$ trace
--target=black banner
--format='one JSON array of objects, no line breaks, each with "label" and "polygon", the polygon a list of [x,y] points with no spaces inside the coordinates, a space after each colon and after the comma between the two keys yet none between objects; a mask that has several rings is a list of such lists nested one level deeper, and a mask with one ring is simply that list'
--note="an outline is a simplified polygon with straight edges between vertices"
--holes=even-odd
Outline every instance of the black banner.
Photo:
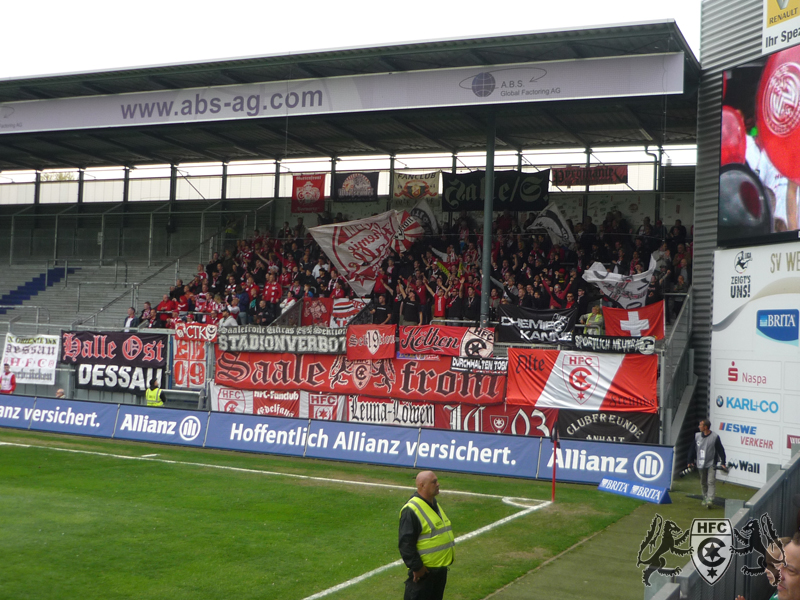
[{"label": "black banner", "polygon": [[519,342],[528,342],[548,344],[568,343],[572,341],[572,331],[577,319],[577,308],[553,310],[534,310],[512,305],[501,305],[499,307],[499,325],[497,329],[498,341],[510,343]]},{"label": "black banner", "polygon": [[61,341],[61,363],[78,365],[77,388],[130,392],[136,393],[145,391],[151,378],[155,378],[161,387],[163,373],[167,360],[167,335],[162,334],[119,332],[104,333],[92,332],[62,332]]},{"label": "black banner", "polygon": [[317,326],[284,327],[266,326],[243,326],[237,327],[219,328],[217,342],[221,351],[307,354],[346,354],[346,328],[332,328]]},{"label": "black banner", "polygon": [[[493,211],[509,210],[514,211],[540,211],[549,203],[549,188],[550,170],[545,170],[534,173],[513,170],[509,171],[494,171],[494,192]],[[485,171],[475,171],[470,173],[454,174],[443,173],[442,204],[443,211],[449,212],[465,210],[470,211],[480,211],[484,210],[485,184]]]},{"label": "black banner", "polygon": [[573,341],[577,350],[585,350],[595,352],[625,354],[631,353],[648,354],[652,354],[655,350],[656,339],[652,336],[648,336],[636,338],[619,336],[595,336],[575,333]]},{"label": "black banner", "polygon": [[358,202],[375,201],[378,197],[378,172],[363,172],[349,173],[345,172],[341,173],[337,172],[334,177],[334,187],[333,200],[341,202]]},{"label": "black banner", "polygon": [[658,413],[639,413],[591,412],[560,409],[558,415],[557,425],[559,437],[566,438],[598,441],[629,442],[652,444],[657,444],[659,430]]}]

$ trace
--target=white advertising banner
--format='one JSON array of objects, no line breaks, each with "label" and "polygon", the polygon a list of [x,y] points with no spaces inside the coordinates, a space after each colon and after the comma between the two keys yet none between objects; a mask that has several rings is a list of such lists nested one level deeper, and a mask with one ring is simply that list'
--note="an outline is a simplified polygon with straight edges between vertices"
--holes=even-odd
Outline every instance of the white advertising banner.
[{"label": "white advertising banner", "polygon": [[718,433],[725,448],[730,469],[727,476],[718,471],[719,478],[746,485],[761,486],[766,482],[766,464],[784,464],[790,457],[791,440],[800,438],[800,243],[715,251],[713,306],[710,413],[712,429]]},{"label": "white advertising banner", "polygon": [[648,55],[472,67],[297,80],[111,95],[13,102],[0,105],[0,134],[43,131],[216,121],[235,119],[263,118],[416,108],[673,94],[683,93],[683,52]]},{"label": "white advertising banner", "polygon": [[60,350],[60,336],[47,335],[25,336],[17,336],[7,332],[2,363],[10,366],[11,372],[15,374],[17,384],[54,385],[56,369]]},{"label": "white advertising banner", "polygon": [[762,56],[800,43],[800,0],[763,0]]}]

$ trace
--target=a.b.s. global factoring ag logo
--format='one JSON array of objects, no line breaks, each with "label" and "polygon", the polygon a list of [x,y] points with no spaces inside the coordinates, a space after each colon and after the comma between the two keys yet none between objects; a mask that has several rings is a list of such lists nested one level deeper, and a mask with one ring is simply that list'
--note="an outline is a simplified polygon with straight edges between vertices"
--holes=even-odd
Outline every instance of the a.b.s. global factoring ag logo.
[{"label": "a.b.s. global factoring ag logo", "polygon": [[799,331],[798,324],[800,321],[800,312],[796,309],[780,309],[776,310],[761,310],[757,311],[757,320],[756,327],[759,335],[780,342],[794,345],[798,345]]},{"label": "a.b.s. global factoring ag logo", "polygon": [[497,69],[482,72],[465,78],[459,84],[459,88],[471,90],[478,98],[486,98],[494,94],[511,100],[538,97],[558,96],[561,92],[560,87],[545,86],[543,82],[537,83],[547,75],[547,71],[543,68],[526,66]]}]

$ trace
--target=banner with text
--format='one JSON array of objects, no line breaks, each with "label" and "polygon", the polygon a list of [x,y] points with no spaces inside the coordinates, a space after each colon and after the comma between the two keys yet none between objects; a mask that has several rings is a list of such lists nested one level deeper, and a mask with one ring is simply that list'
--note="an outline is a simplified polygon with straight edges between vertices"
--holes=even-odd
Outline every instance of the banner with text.
[{"label": "banner with text", "polygon": [[535,343],[549,344],[568,343],[572,341],[572,332],[577,320],[577,308],[553,310],[536,310],[518,306],[500,304],[499,311],[498,341],[506,343],[530,342]]},{"label": "banner with text", "polygon": [[347,328],[347,359],[352,360],[367,360],[390,359],[395,357],[396,334],[397,327],[393,325],[352,325]]},{"label": "banner with text", "polygon": [[59,355],[59,336],[51,335],[19,336],[7,332],[4,347],[2,365],[9,365],[11,371],[15,376],[17,384],[50,385],[55,385],[55,376]]},{"label": "banner with text", "polygon": [[161,334],[120,332],[102,333],[87,331],[80,332],[63,332],[61,338],[61,363],[78,366],[76,384],[78,388],[138,393],[144,393],[151,378],[155,379],[161,387],[164,383],[163,375],[167,360],[167,335]]},{"label": "banner with text", "polygon": [[396,199],[422,200],[426,198],[435,198],[439,193],[439,171],[427,173],[405,173],[396,171],[394,174],[394,179],[392,183],[392,196]]},{"label": "banner with text", "polygon": [[217,349],[216,384],[241,389],[305,390],[315,392],[338,394],[361,394],[377,397],[444,402],[451,400],[454,394],[466,402],[477,404],[503,403],[507,374],[460,371],[451,368],[451,357],[441,357],[440,360],[420,363],[414,360],[391,359],[367,361],[352,361],[343,356],[311,354],[299,355],[289,354],[239,353],[223,352]]},{"label": "banner with text", "polygon": [[[506,210],[513,211],[540,211],[548,204],[550,171],[526,172],[511,170],[511,171],[494,171],[494,194],[493,209],[497,212]],[[465,211],[484,211],[485,171],[474,171],[466,173],[442,173],[442,207],[444,212]]]},{"label": "banner with text", "polygon": [[599,336],[579,334],[575,333],[573,337],[573,342],[577,350],[593,352],[624,354],[636,353],[643,354],[653,354],[655,350],[656,337],[650,336],[646,336],[637,338],[613,336]]},{"label": "banner with text", "polygon": [[291,200],[291,213],[320,213],[325,211],[325,174],[310,174],[308,175],[293,175],[292,193]]},{"label": "banner with text", "polygon": [[507,401],[511,404],[534,404],[538,408],[554,408],[593,411],[642,412],[657,413],[657,381],[658,359],[657,355],[600,355],[566,351],[510,348],[508,352],[508,384]]},{"label": "banner with text", "polygon": [[376,201],[378,198],[378,186],[379,172],[358,172],[354,173],[340,172],[336,172],[334,178],[334,195],[333,200],[340,202],[361,202]]},{"label": "banner with text", "polygon": [[650,444],[657,444],[659,435],[659,424],[658,415],[653,413],[639,413],[591,412],[567,410],[563,409],[558,411],[558,433],[560,438],[582,439],[596,441],[631,442]]},{"label": "banner with text", "polygon": [[564,168],[553,168],[553,184],[560,187],[595,185],[601,185],[624,184],[628,182],[628,165],[602,165],[589,167],[581,166],[571,166]]},{"label": "banner with text", "polygon": [[493,355],[494,343],[494,329],[488,328],[466,327],[435,325],[403,326],[399,328],[399,352],[406,354],[434,354],[442,356],[458,356],[466,358],[489,358]]},{"label": "banner with text", "polygon": [[219,350],[249,352],[307,354],[344,354],[346,350],[346,329],[321,326],[281,327],[275,326],[240,326],[238,327],[224,327],[219,329],[217,345]]}]

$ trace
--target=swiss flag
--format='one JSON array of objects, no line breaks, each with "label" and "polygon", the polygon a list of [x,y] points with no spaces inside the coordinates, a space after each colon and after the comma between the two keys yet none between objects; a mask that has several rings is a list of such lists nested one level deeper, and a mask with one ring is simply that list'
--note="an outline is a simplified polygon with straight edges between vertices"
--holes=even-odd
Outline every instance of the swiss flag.
[{"label": "swiss flag", "polygon": [[665,335],[664,312],[664,302],[660,301],[644,307],[627,309],[603,308],[603,314],[606,335],[611,336],[639,337],[646,336],[653,336],[657,339],[662,339]]}]

